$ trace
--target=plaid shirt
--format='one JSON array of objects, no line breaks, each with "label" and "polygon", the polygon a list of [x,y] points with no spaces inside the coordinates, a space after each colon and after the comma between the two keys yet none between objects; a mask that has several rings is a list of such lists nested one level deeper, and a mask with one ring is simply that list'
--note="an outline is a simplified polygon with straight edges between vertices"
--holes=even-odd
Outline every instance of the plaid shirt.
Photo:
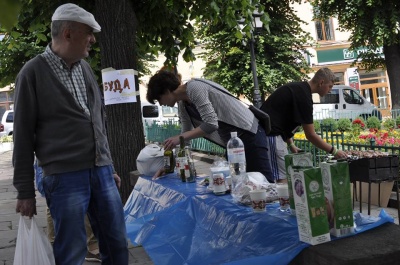
[{"label": "plaid shirt", "polygon": [[90,112],[88,107],[87,100],[86,87],[81,65],[80,62],[75,62],[72,66],[70,70],[64,60],[57,56],[51,49],[49,44],[42,55],[46,60],[50,67],[54,72],[61,82],[69,91],[79,105],[84,109],[85,113],[90,116]]}]

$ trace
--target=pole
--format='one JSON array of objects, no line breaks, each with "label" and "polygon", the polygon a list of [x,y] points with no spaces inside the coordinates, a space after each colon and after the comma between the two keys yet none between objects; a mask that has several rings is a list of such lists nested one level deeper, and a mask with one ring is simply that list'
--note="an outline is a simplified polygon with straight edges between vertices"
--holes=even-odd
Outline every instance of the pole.
[{"label": "pole", "polygon": [[251,62],[251,66],[253,77],[254,86],[253,97],[253,105],[258,108],[262,107],[261,106],[261,102],[262,102],[259,88],[257,75],[256,66],[255,56],[254,45],[255,42],[253,33],[251,33],[250,48]]}]

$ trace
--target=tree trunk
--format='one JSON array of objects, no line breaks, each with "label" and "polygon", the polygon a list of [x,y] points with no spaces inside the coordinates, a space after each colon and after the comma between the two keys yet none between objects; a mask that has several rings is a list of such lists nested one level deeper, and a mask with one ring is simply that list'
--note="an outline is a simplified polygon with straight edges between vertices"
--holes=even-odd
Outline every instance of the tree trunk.
[{"label": "tree trunk", "polygon": [[[102,69],[112,67],[118,70],[123,69],[136,69],[137,61],[135,50],[136,27],[137,23],[136,17],[130,0],[96,0],[95,5],[95,17],[102,28],[99,34],[98,39],[101,51],[101,61]],[[106,106],[107,124],[107,128],[108,138],[115,168],[122,181],[120,193],[124,204],[132,191],[130,184],[130,172],[136,170],[136,159],[140,151],[145,146],[143,127],[141,116],[140,100],[138,95],[136,103],[129,103],[110,105]],[[138,78],[135,78],[136,91],[139,91]]]},{"label": "tree trunk", "polygon": [[400,109],[400,53],[400,44],[396,44],[398,45],[384,46],[384,53],[388,76],[389,78],[391,95],[392,109]]}]

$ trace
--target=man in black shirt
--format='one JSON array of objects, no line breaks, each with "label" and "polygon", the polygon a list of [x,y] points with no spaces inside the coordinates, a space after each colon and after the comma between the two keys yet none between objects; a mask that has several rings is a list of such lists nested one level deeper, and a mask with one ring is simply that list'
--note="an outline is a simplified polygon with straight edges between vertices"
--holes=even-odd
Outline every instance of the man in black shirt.
[{"label": "man in black shirt", "polygon": [[292,138],[297,129],[302,126],[307,139],[318,148],[332,154],[337,158],[346,157],[344,152],[333,147],[316,134],[313,123],[313,108],[312,93],[317,93],[321,96],[328,94],[332,89],[335,77],[332,71],[327,68],[320,68],[310,81],[298,82],[289,83],[280,87],[268,97],[262,106],[261,109],[269,114],[271,121],[271,133],[267,136],[269,145],[268,150],[270,157],[272,173],[275,181],[278,182],[286,179],[284,160],[284,156],[288,154],[287,147],[289,147],[292,153],[296,153],[300,150],[294,144]]}]

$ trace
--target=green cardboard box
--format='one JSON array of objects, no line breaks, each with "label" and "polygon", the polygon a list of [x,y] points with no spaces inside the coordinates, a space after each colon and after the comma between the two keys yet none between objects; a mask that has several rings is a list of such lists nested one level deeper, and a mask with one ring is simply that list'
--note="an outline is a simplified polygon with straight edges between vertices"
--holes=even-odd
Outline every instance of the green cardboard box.
[{"label": "green cardboard box", "polygon": [[315,245],[330,241],[331,240],[327,215],[327,211],[325,201],[325,197],[322,179],[321,169],[318,167],[315,168],[303,169],[294,168],[292,175],[292,184],[298,227],[300,241]]},{"label": "green cardboard box", "polygon": [[285,156],[285,164],[286,174],[289,190],[289,197],[290,209],[292,214],[295,215],[295,206],[293,196],[292,182],[291,178],[291,174],[293,171],[293,167],[297,168],[306,167],[312,167],[313,165],[312,158],[312,154],[307,152],[302,152],[304,153],[297,153],[289,154]]},{"label": "green cardboard box", "polygon": [[346,162],[324,162],[320,164],[325,194],[325,198],[327,206],[327,213],[330,230],[330,234],[334,236],[339,237],[354,233],[354,225],[352,203],[349,169],[349,164]]}]

